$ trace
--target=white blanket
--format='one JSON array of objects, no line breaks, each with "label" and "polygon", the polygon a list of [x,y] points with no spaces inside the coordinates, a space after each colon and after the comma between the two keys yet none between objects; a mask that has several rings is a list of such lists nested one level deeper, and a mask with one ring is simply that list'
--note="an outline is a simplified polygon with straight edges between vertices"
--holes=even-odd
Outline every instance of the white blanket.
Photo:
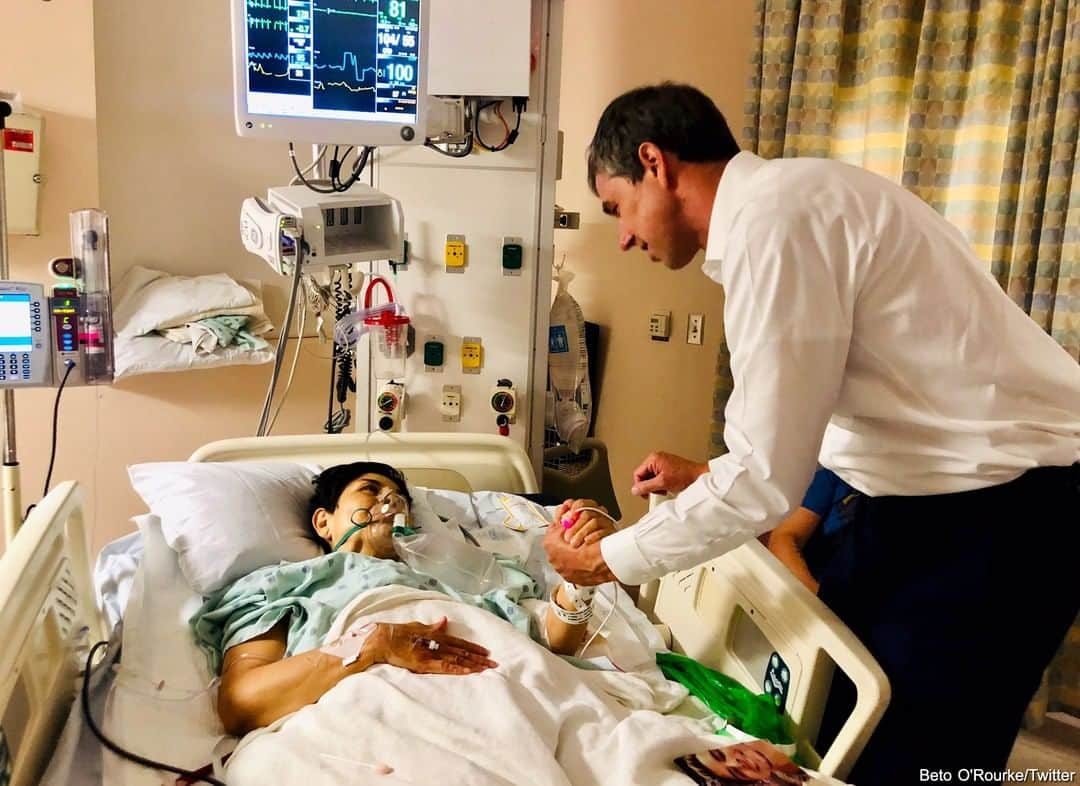
[{"label": "white blanket", "polygon": [[674,709],[686,695],[684,689],[663,679],[658,670],[627,673],[580,670],[536,644],[496,616],[437,594],[387,586],[361,595],[344,611],[328,634],[328,640],[365,621],[435,621],[445,615],[450,621],[449,632],[487,646],[499,668],[468,676],[419,675],[384,664],[345,679],[318,702],[244,738],[225,770],[229,786],[297,782],[308,786],[367,783],[400,786],[440,783],[464,786],[645,784],[686,786],[691,782],[672,765],[676,756],[717,746],[707,723],[658,714]]}]

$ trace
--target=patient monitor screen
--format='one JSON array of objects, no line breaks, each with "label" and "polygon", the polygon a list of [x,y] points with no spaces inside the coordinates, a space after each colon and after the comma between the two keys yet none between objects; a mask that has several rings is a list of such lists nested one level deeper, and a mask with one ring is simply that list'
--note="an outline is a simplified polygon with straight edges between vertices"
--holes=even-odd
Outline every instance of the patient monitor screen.
[{"label": "patient monitor screen", "polygon": [[33,344],[32,333],[31,306],[31,298],[29,294],[16,293],[10,294],[0,294],[0,351],[30,350]]},{"label": "patient monitor screen", "polygon": [[245,23],[247,38],[247,109],[250,113],[290,117],[388,122],[406,124],[416,123],[419,74],[420,0],[246,0]]}]

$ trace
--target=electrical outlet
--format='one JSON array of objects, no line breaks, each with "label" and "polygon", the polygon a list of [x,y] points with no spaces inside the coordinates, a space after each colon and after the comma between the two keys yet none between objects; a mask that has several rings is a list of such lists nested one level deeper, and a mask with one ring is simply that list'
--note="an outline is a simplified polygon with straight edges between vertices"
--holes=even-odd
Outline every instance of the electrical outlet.
[{"label": "electrical outlet", "polygon": [[461,385],[443,385],[440,409],[443,422],[459,422],[461,415]]},{"label": "electrical outlet", "polygon": [[703,344],[703,330],[704,314],[690,314],[688,317],[687,332],[687,336],[686,340],[688,344],[699,345]]},{"label": "electrical outlet", "polygon": [[456,273],[463,273],[467,262],[467,247],[464,235],[455,235],[451,234],[446,236],[444,256],[445,266],[447,272]]},{"label": "electrical outlet", "polygon": [[483,353],[481,339],[477,337],[463,337],[461,349],[461,356],[462,370],[464,373],[479,374],[482,366],[482,361]]},{"label": "electrical outlet", "polygon": [[662,341],[667,342],[670,337],[670,333],[671,311],[667,312],[655,312],[650,315],[649,328],[649,332],[650,338],[654,341]]}]

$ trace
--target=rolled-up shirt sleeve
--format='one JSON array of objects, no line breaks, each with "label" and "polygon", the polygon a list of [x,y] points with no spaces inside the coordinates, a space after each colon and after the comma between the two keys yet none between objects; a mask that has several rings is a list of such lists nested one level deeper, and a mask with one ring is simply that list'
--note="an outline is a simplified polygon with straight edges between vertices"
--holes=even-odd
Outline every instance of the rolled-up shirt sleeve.
[{"label": "rolled-up shirt sleeve", "polygon": [[720,555],[772,527],[800,502],[814,471],[821,442],[841,388],[852,331],[855,287],[849,248],[842,225],[815,227],[762,215],[734,227],[728,249],[739,249],[723,261],[720,276],[726,294],[724,322],[735,387],[725,410],[725,441],[730,452],[709,461],[709,470],[674,499],[655,508],[636,523],[600,541],[607,567],[625,584],[641,584],[675,570],[687,569]]}]

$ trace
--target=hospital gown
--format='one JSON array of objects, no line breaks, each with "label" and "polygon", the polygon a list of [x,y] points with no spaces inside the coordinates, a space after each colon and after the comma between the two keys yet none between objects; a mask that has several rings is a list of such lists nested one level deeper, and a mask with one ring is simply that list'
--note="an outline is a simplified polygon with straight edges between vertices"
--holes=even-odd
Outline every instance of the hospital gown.
[{"label": "hospital gown", "polygon": [[537,638],[538,632],[533,619],[521,604],[523,600],[541,598],[541,586],[513,560],[499,558],[504,577],[500,587],[480,595],[461,593],[434,578],[416,572],[403,563],[347,552],[338,552],[295,563],[284,563],[258,569],[209,596],[190,620],[196,642],[206,654],[213,672],[219,673],[226,649],[266,633],[288,616],[286,657],[319,647],[339,612],[362,592],[387,585],[400,585],[416,589],[438,591],[467,604],[488,610],[507,621],[520,631]]}]

